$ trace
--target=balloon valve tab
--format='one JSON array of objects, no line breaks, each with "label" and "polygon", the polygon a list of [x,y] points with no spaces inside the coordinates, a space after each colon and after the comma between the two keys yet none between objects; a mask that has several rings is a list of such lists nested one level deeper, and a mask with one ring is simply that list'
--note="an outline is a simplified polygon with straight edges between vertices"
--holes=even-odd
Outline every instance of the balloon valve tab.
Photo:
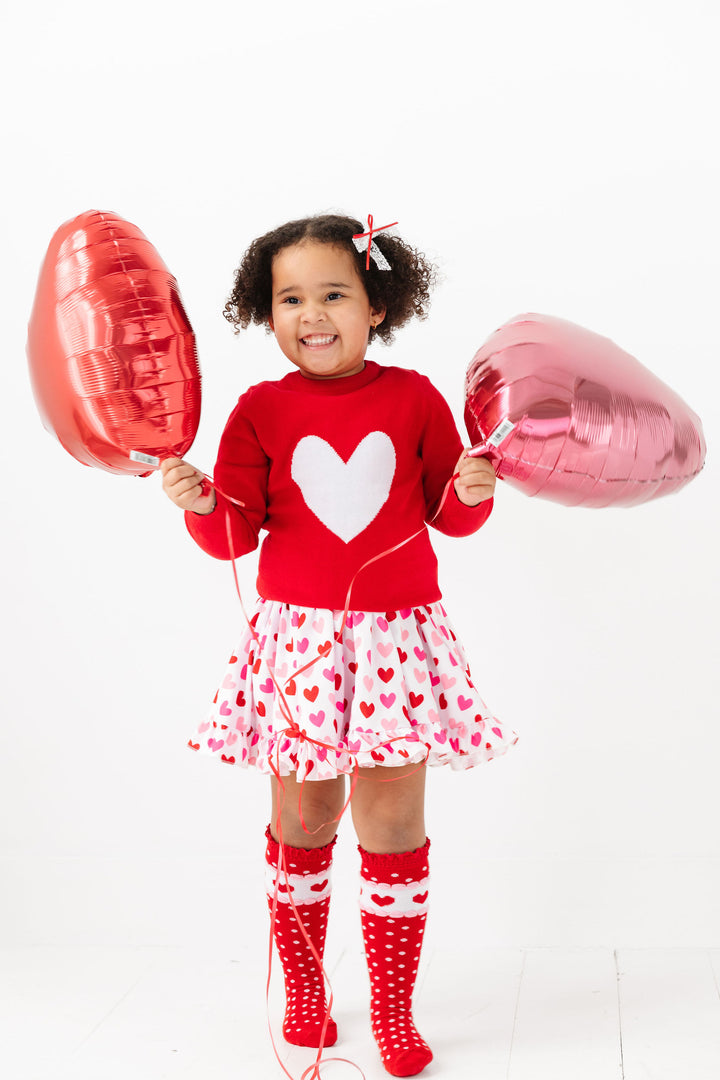
[{"label": "balloon valve tab", "polygon": [[154,456],[138,451],[133,450],[129,454],[130,460],[143,464],[152,466],[156,468],[160,467],[160,459]]},{"label": "balloon valve tab", "polygon": [[475,457],[487,453],[489,449],[498,447],[517,426],[507,418],[500,422],[486,439],[468,452],[468,456]]}]

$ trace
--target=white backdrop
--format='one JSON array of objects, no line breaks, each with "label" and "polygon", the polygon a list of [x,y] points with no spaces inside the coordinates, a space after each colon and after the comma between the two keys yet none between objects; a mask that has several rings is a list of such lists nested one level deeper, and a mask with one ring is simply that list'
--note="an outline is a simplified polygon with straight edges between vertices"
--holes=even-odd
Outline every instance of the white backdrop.
[{"label": "white backdrop", "polygon": [[[571,319],[614,339],[677,390],[702,417],[710,451],[705,472],[681,493],[629,511],[567,509],[499,485],[494,516],[480,534],[461,541],[437,539],[447,607],[465,642],[482,696],[522,737],[511,756],[467,773],[431,772],[427,828],[433,840],[436,912],[450,914],[460,882],[470,885],[483,944],[720,945],[717,656],[718,430],[718,79],[719,10],[714,0],[610,0],[592,9],[573,0],[481,2],[412,0],[196,5],[130,0],[120,6],[43,0],[4,17],[0,72],[4,109],[2,307],[4,433],[4,716],[0,762],[0,931],[3,943],[181,943],[193,926],[217,944],[242,933],[243,904],[258,902],[267,781],[196,757],[184,745],[211,696],[241,619],[228,565],[208,560],[185,534],[181,515],[163,496],[158,479],[121,478],[80,466],[43,430],[30,390],[23,348],[37,273],[52,232],[86,208],[113,210],[143,228],[177,277],[198,341],[204,377],[203,419],[190,459],[210,470],[222,425],[237,396],[252,382],[285,374],[285,362],[271,338],[254,329],[236,339],[220,314],[240,255],[253,237],[290,217],[332,209],[399,223],[401,234],[437,261],[444,275],[428,322],[403,330],[390,350],[375,346],[373,358],[423,370],[445,394],[461,427],[463,373],[476,348],[503,321],[524,310]],[[340,892],[355,893],[356,855],[348,821],[338,853]],[[243,594],[253,600],[254,558],[241,565]]]}]

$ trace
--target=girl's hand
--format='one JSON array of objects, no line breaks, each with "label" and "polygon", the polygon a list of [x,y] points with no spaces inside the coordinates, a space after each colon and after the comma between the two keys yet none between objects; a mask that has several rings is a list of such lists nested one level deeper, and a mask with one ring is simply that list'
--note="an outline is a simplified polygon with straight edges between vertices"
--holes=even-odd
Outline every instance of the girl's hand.
[{"label": "girl's hand", "polygon": [[466,506],[475,506],[493,496],[496,483],[496,475],[492,465],[487,458],[479,457],[468,457],[468,452],[465,448],[454,470],[459,475],[454,484],[455,491],[459,500]]},{"label": "girl's hand", "polygon": [[181,509],[204,515],[211,513],[216,505],[215,491],[211,487],[208,494],[203,494],[204,474],[180,458],[169,458],[162,461],[161,470],[163,477],[163,489],[170,499]]}]

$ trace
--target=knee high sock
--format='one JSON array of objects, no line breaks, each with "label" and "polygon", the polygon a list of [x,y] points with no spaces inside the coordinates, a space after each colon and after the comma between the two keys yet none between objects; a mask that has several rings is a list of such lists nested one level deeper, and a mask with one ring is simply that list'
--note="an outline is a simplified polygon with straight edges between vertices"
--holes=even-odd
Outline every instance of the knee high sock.
[{"label": "knee high sock", "polygon": [[427,839],[424,846],[411,852],[398,854],[371,854],[361,848],[361,918],[371,989],[371,1025],[385,1068],[392,1076],[417,1076],[432,1059],[432,1053],[415,1028],[412,1017],[412,1000],[426,919],[428,894],[428,851],[430,843]]},{"label": "knee high sock", "polygon": [[[295,913],[287,900],[288,881],[297,912],[314,947],[321,959],[324,952],[331,883],[330,872],[333,848],[336,839],[322,848],[306,849],[284,846],[287,883],[284,872],[280,871],[274,937],[283,970],[286,995],[286,1011],[283,1026],[285,1040],[296,1045],[318,1047],[327,1006],[324,982],[320,968],[298,925]],[[266,890],[271,911],[278,872],[279,846],[267,828],[267,867]],[[337,1041],[336,1023],[329,1018],[323,1044],[330,1047]]]}]

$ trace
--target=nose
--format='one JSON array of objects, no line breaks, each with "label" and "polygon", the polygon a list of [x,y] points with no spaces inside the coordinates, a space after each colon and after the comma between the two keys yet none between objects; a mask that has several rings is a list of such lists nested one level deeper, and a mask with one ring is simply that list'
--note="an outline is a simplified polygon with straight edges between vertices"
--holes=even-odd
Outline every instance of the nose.
[{"label": "nose", "polygon": [[309,325],[313,325],[317,323],[326,321],[326,314],[321,302],[317,301],[308,300],[303,306],[302,318],[304,323]]}]

